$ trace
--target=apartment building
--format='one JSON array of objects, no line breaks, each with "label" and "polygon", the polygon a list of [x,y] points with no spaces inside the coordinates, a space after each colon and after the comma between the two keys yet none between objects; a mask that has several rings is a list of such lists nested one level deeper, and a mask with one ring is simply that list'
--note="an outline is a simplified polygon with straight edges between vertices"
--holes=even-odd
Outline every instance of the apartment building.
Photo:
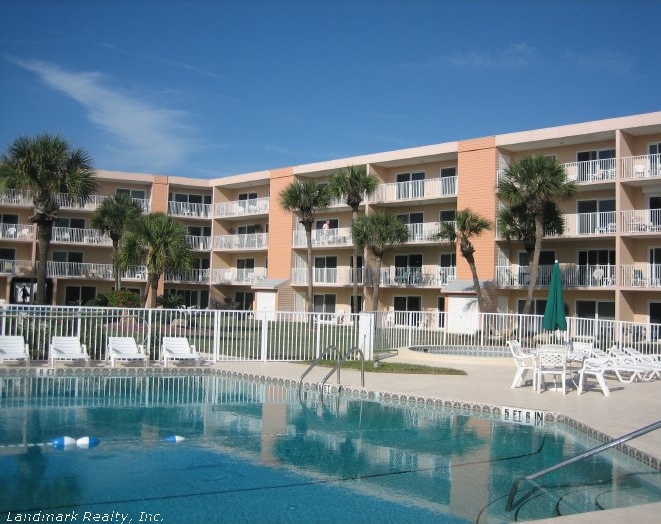
[{"label": "apartment building", "polygon": [[[500,204],[495,194],[500,173],[508,164],[530,154],[552,155],[564,165],[569,178],[577,182],[577,196],[561,204],[566,226],[563,234],[545,237],[535,295],[535,311],[542,312],[554,259],[561,263],[567,309],[571,315],[661,323],[661,112],[651,113],[359,156],[210,180],[99,171],[100,192],[82,206],[74,205],[64,193],[60,195],[61,212],[55,228],[48,270],[51,300],[55,304],[79,304],[112,289],[111,242],[90,227],[92,212],[106,196],[122,192],[139,201],[144,212],[162,211],[183,222],[196,259],[190,274],[164,274],[158,292],[179,292],[190,306],[272,310],[303,310],[307,284],[305,233],[295,217],[279,208],[279,193],[295,179],[326,183],[333,173],[350,165],[363,165],[380,180],[376,193],[365,200],[361,212],[384,210],[398,215],[410,230],[408,242],[388,249],[379,276],[373,273],[373,261],[367,252],[358,255],[358,265],[364,268],[359,283],[366,302],[355,307],[371,307],[372,289],[363,287],[363,279],[380,279],[379,311],[447,311],[470,314],[477,307],[469,269],[454,245],[433,239],[441,222],[453,222],[457,210],[468,207],[495,222]],[[313,237],[314,310],[333,313],[352,311],[352,268],[351,209],[339,200],[317,216]],[[37,242],[35,226],[30,223],[31,195],[8,192],[0,195],[0,297],[7,302],[22,302],[24,286],[34,291]],[[495,228],[474,240],[477,271],[493,311],[515,312],[523,306],[530,277],[528,256],[520,243],[504,241]],[[133,266],[123,273],[124,286],[146,293],[146,268]]]}]

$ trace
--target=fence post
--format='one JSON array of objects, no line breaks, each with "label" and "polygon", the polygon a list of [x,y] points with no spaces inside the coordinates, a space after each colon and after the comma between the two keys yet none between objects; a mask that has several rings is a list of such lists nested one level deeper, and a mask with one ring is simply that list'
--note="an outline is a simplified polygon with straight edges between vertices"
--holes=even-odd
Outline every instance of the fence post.
[{"label": "fence post", "polygon": [[361,312],[358,314],[359,326],[359,338],[358,343],[366,360],[372,360],[373,356],[374,337],[376,321],[375,320],[376,314],[371,312]]},{"label": "fence post", "polygon": [[[267,362],[268,350],[268,315],[262,315],[261,322],[261,362]],[[277,312],[275,314],[276,318],[279,316]]]},{"label": "fence post", "polygon": [[213,348],[213,361],[214,363],[218,362],[219,358],[220,336],[221,331],[220,324],[220,313],[217,309],[213,311],[214,318],[213,319],[214,331],[213,342],[212,340]]}]

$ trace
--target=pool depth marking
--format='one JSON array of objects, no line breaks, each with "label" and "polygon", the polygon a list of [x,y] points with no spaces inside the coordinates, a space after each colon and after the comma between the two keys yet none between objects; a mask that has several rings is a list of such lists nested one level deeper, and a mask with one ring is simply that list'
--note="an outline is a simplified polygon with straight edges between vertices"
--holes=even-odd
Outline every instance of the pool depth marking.
[{"label": "pool depth marking", "polygon": [[501,421],[526,425],[537,426],[544,426],[545,416],[546,412],[545,411],[506,406],[502,406],[501,411]]}]

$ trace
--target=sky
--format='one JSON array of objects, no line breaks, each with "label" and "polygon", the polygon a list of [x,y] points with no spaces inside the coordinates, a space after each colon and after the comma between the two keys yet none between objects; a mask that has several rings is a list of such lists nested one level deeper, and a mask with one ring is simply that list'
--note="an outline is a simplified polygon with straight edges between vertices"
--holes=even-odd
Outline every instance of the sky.
[{"label": "sky", "polygon": [[61,135],[71,146],[88,152],[96,169],[201,178],[215,178],[400,149],[661,110],[661,40],[659,36],[661,0],[306,0],[0,0],[0,153],[17,138],[45,133]]}]

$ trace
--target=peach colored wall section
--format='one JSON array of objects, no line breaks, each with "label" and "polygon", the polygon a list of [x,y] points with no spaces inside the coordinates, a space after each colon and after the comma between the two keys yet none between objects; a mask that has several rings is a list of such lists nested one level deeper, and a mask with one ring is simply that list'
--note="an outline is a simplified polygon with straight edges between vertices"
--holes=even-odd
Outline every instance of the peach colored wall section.
[{"label": "peach colored wall section", "polygon": [[[496,203],[495,190],[497,157],[494,136],[466,141],[458,142],[458,185],[457,210],[468,208],[486,218],[492,222],[492,230],[485,232],[471,240],[475,248],[475,259],[479,280],[489,280],[494,278],[495,270],[495,229]],[[465,279],[470,280],[472,276],[468,265],[457,248],[457,279]]]},{"label": "peach colored wall section", "polygon": [[292,235],[295,216],[291,213],[283,210],[280,205],[280,192],[294,180],[292,167],[270,171],[271,185],[269,208],[268,269],[268,278],[290,278],[292,263]]},{"label": "peach colored wall section", "polygon": [[168,181],[167,177],[161,176],[154,176],[151,195],[151,212],[158,212],[167,213],[168,189]]}]

